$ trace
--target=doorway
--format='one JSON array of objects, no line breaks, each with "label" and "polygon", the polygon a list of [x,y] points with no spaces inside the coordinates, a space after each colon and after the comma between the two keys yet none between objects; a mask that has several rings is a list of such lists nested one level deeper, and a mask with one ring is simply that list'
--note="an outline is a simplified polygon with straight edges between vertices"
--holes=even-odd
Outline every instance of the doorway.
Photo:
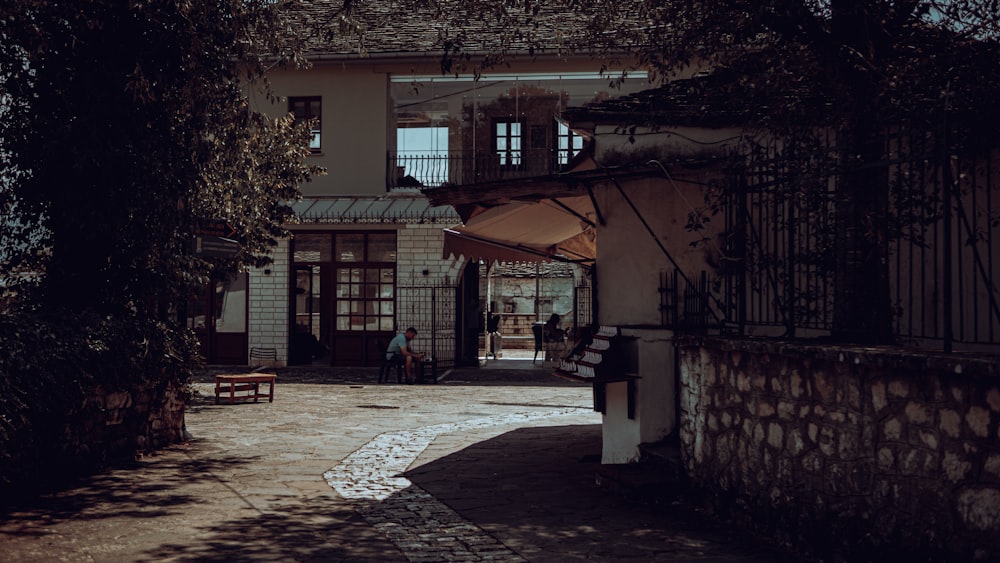
[{"label": "doorway", "polygon": [[194,331],[199,341],[200,352],[206,363],[226,365],[245,365],[247,361],[247,308],[248,304],[247,283],[247,273],[241,273],[229,280],[213,282],[204,287],[188,304],[188,327]]},{"label": "doorway", "polygon": [[341,366],[378,366],[384,354],[385,347],[396,331],[396,231],[336,231],[297,233],[293,240],[293,266],[289,360],[291,364],[320,363]]}]

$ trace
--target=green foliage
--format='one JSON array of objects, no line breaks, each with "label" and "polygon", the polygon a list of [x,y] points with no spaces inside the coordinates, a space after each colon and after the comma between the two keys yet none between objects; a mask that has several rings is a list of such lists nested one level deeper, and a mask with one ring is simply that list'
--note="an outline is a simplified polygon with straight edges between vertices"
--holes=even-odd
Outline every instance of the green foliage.
[{"label": "green foliage", "polygon": [[70,311],[37,313],[29,311],[13,315],[0,315],[0,336],[5,352],[0,358],[0,456],[0,491],[13,486],[44,485],[43,475],[59,482],[67,476],[108,461],[109,456],[128,454],[133,451],[117,452],[102,448],[96,436],[85,437],[92,441],[86,453],[72,450],[73,444],[67,438],[75,428],[74,417],[86,411],[97,389],[107,392],[124,391],[134,394],[140,388],[166,389],[185,385],[198,362],[197,343],[189,332],[174,330],[153,319],[101,316],[91,313],[76,314]]},{"label": "green foliage", "polygon": [[[276,25],[276,3],[242,1],[180,3],[164,1],[124,2],[93,0],[80,5],[19,0],[1,9],[5,93],[11,101],[14,118],[2,130],[9,156],[5,168],[22,172],[8,188],[24,214],[43,226],[44,238],[32,246],[45,249],[31,267],[47,272],[35,301],[79,310],[95,307],[108,312],[153,310],[185,299],[193,285],[205,282],[212,271],[263,263],[291,214],[289,202],[298,196],[297,186],[316,171],[305,165],[307,132],[286,118],[270,119],[250,108],[245,88],[263,88],[264,57],[274,54],[270,45],[259,43]],[[229,263],[192,256],[188,248],[196,226],[208,219],[227,220],[245,251]]]},{"label": "green foliage", "polygon": [[[198,360],[194,336],[175,319],[194,289],[213,278],[252,265],[263,265],[292,214],[290,205],[299,195],[298,186],[318,170],[306,165],[309,131],[286,116],[271,120],[248,104],[248,88],[266,91],[265,66],[285,57],[270,40],[279,36],[278,3],[267,0],[223,0],[216,2],[86,0],[71,3],[34,0],[10,0],[0,5],[0,315],[0,483],[12,484],[38,468],[71,466],[79,452],[64,452],[66,436],[96,390],[161,389],[186,382]],[[231,260],[195,256],[190,249],[195,230],[208,220],[224,220],[232,226],[243,251]],[[100,461],[102,452],[91,451],[91,461]]]}]

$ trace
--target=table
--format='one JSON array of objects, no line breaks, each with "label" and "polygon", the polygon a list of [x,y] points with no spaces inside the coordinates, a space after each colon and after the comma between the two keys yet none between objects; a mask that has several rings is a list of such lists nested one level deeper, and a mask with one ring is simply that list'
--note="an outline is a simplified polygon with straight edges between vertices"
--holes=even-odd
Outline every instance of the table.
[{"label": "table", "polygon": [[[276,374],[255,374],[216,375],[215,403],[219,404],[221,395],[228,387],[230,404],[234,403],[236,398],[245,399],[253,398],[255,403],[261,398],[267,397],[269,402],[273,402]],[[267,383],[269,387],[267,394],[260,392],[260,383]],[[249,394],[237,397],[236,393],[249,391]]]},{"label": "table", "polygon": [[414,363],[415,373],[415,379],[416,383],[424,383],[429,370],[430,383],[437,384],[437,360],[434,358],[426,358]]}]

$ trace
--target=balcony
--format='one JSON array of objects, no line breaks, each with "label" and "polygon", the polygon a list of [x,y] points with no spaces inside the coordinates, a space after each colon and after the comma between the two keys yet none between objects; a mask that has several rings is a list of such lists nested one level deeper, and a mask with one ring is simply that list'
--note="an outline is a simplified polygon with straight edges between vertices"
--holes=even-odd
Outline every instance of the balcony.
[{"label": "balcony", "polygon": [[562,171],[568,159],[567,152],[546,148],[525,150],[503,154],[492,152],[455,152],[431,154],[413,154],[391,153],[387,155],[386,181],[388,190],[403,187],[438,187],[444,184],[464,185],[502,180],[551,175]]}]

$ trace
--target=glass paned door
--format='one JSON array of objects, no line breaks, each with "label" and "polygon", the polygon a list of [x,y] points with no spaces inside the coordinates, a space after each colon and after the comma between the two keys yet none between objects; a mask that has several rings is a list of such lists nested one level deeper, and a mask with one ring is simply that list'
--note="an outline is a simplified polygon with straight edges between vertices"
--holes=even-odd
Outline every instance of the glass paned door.
[{"label": "glass paned door", "polygon": [[396,234],[393,230],[372,232],[334,232],[333,275],[334,314],[333,319],[334,362],[340,365],[378,365],[384,348],[392,337],[396,326]]},{"label": "glass paned door", "polygon": [[499,121],[495,123],[495,146],[501,168],[516,168],[522,166],[522,124],[517,121]]},{"label": "glass paned door", "polygon": [[323,282],[322,267],[318,265],[302,265],[294,267],[294,283],[293,308],[294,322],[290,339],[289,362],[298,365],[317,362],[326,356],[329,349],[329,343],[323,321]]},{"label": "glass paned door", "polygon": [[338,331],[392,331],[394,327],[395,301],[395,268],[371,267],[360,268],[337,268],[336,272],[338,305],[337,309],[336,326]]}]

